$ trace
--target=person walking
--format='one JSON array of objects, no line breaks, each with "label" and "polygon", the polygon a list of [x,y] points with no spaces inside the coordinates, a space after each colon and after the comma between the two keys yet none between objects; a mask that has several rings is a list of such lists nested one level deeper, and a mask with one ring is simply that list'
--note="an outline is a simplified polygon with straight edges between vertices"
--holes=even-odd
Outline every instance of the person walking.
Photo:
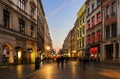
[{"label": "person walking", "polygon": [[57,67],[59,67],[60,61],[60,57],[57,57]]},{"label": "person walking", "polygon": [[86,70],[86,64],[88,61],[87,57],[83,57],[83,70]]},{"label": "person walking", "polygon": [[61,66],[63,69],[64,63],[64,57],[62,55],[60,59],[61,61]]}]

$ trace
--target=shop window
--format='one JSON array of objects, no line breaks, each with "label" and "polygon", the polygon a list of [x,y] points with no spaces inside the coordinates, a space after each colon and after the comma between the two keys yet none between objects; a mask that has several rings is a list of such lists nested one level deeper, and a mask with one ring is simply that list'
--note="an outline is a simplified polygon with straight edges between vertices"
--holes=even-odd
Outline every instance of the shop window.
[{"label": "shop window", "polygon": [[9,28],[10,16],[10,15],[9,11],[4,9],[3,12],[3,26]]},{"label": "shop window", "polygon": [[2,57],[2,63],[9,64],[10,51],[8,46],[4,45],[6,46],[3,46],[3,50]]}]

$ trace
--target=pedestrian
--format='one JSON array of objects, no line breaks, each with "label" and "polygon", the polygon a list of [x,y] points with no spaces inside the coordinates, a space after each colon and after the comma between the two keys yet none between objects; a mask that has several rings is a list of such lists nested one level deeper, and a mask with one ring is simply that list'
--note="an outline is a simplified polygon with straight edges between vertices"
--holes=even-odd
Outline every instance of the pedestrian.
[{"label": "pedestrian", "polygon": [[86,70],[86,64],[88,61],[86,57],[83,57],[83,70]]},{"label": "pedestrian", "polygon": [[64,63],[64,57],[62,55],[60,59],[61,61],[61,66],[63,69]]},{"label": "pedestrian", "polygon": [[59,67],[60,61],[60,57],[57,57],[57,67]]}]

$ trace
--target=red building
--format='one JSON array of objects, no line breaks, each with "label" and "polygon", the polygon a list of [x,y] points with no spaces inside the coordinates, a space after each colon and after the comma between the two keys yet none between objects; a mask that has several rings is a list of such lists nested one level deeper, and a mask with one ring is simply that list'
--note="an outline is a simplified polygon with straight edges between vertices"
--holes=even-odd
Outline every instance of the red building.
[{"label": "red building", "polygon": [[102,58],[105,60],[117,60],[119,55],[118,56],[119,52],[119,43],[118,39],[119,40],[118,36],[118,32],[117,27],[118,29],[117,22],[117,10],[118,0],[102,0],[102,11],[103,17],[102,21],[103,19],[103,25],[102,23],[103,27],[103,45],[102,47],[103,51]]},{"label": "red building", "polygon": [[86,20],[87,24],[86,22],[87,26],[86,25],[87,28],[86,29],[87,41],[86,39],[87,46],[87,50],[88,56],[89,54],[91,58],[95,58],[95,59],[99,57],[100,57],[101,53],[101,33],[102,29],[101,31],[102,24],[101,26],[102,23],[101,16],[102,18],[101,13],[101,0],[87,0],[86,3],[87,8],[86,9],[86,16],[87,14],[86,18],[87,22]]}]

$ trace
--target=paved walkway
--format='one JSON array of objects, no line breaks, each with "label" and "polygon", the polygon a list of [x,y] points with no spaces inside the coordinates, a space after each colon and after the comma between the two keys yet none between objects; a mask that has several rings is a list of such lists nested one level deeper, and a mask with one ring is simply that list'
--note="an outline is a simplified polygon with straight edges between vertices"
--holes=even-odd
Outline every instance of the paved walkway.
[{"label": "paved walkway", "polygon": [[86,70],[83,70],[82,65],[81,66],[78,62],[74,61],[70,61],[70,62],[64,65],[64,67],[58,67],[56,63],[46,64],[48,63],[44,64],[41,64],[41,65],[40,69],[36,70],[35,69],[34,64],[23,65],[11,66],[6,66],[0,67],[0,79],[120,79],[120,67],[114,66],[115,65],[110,65],[102,63],[101,65],[101,63],[95,64],[93,63],[86,66]]},{"label": "paved walkway", "polygon": [[68,64],[64,65],[63,69],[62,67],[57,67],[57,64],[55,63],[53,64],[49,64],[45,65],[35,72],[29,75],[26,79],[120,79],[120,71],[119,69],[117,70],[108,69],[104,68],[94,67],[94,65],[90,64],[92,65],[87,65],[86,70],[83,70],[83,69],[79,63],[77,62],[69,62]]}]

